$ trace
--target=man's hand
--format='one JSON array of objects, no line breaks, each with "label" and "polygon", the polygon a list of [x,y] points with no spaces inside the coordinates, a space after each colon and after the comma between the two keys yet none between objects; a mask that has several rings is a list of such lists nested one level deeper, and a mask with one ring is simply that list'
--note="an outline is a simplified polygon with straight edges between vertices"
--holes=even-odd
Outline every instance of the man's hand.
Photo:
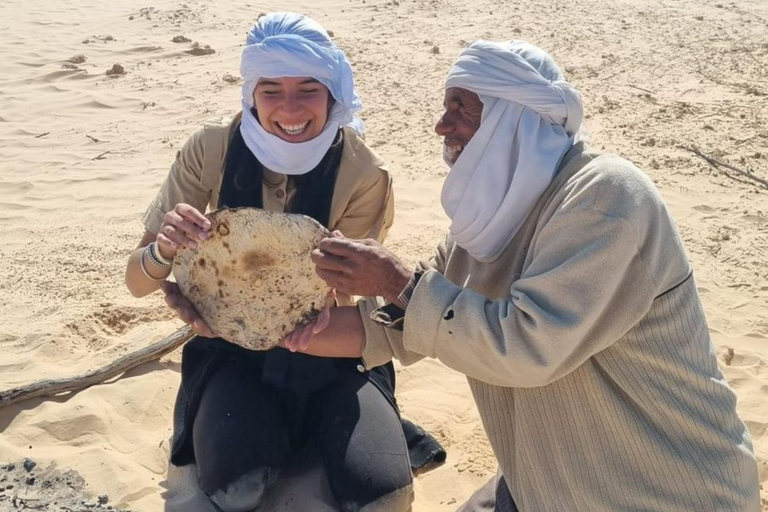
[{"label": "man's hand", "polygon": [[413,273],[392,253],[377,242],[369,239],[359,241],[336,236],[321,240],[311,256],[312,260],[316,265],[316,272],[329,286],[345,294],[371,297],[380,296],[393,303],[411,279]]},{"label": "man's hand", "polygon": [[168,306],[175,311],[178,317],[191,326],[193,331],[202,336],[211,338],[216,336],[185,296],[182,293],[179,287],[176,283],[168,281],[161,281],[160,287],[165,295],[165,300]]}]

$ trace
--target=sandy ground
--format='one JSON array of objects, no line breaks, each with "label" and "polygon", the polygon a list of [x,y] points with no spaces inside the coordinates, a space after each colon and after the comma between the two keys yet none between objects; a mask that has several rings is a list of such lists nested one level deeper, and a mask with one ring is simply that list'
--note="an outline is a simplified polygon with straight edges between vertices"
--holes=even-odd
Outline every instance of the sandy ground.
[{"label": "sandy ground", "polygon": [[[690,146],[768,179],[768,2],[715,0],[533,0],[525,3],[502,0],[296,0],[292,2],[185,1],[3,0],[0,4],[0,321],[0,390],[42,379],[76,375],[166,336],[180,326],[157,296],[134,300],[122,285],[125,260],[143,232],[139,218],[164,178],[175,153],[190,132],[206,119],[234,113],[239,103],[238,60],[243,36],[258,13],[289,8],[312,16],[330,30],[351,59],[363,99],[368,142],[389,162],[396,181],[397,217],[388,245],[411,262],[428,254],[448,224],[438,200],[445,171],[432,127],[441,109],[442,82],[451,63],[466,42],[476,39],[524,38],[549,50],[582,92],[594,147],[626,156],[645,168],[669,203],[688,247],[723,369],[739,397],[739,411],[754,439],[763,483],[768,477],[768,191],[750,180],[716,170],[689,150]],[[85,492],[108,495],[113,505],[143,511],[162,510],[173,480],[166,475],[172,404],[179,379],[179,353],[72,396],[31,400],[0,410],[0,464],[32,457],[42,466],[76,471],[87,481]],[[496,467],[463,377],[430,360],[399,370],[399,398],[404,414],[431,430],[450,452],[447,464],[417,479],[414,512],[453,511]],[[118,63],[126,73],[106,75]],[[8,490],[0,508],[12,506]]]}]

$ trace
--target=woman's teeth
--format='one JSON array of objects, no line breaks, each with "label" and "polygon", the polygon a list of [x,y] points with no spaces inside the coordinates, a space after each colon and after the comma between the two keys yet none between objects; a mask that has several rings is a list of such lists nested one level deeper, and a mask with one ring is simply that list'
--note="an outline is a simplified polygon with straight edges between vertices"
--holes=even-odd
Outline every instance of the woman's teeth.
[{"label": "woman's teeth", "polygon": [[305,130],[309,123],[309,121],[304,122],[306,123],[295,125],[285,125],[278,123],[276,123],[280,129],[290,135],[299,135]]}]

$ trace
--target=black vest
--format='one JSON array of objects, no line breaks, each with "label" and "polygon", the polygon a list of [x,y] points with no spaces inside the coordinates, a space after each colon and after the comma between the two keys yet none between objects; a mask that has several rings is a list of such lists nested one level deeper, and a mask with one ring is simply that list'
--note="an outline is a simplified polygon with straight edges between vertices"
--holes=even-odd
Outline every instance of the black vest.
[{"label": "black vest", "polygon": [[[287,389],[303,395],[307,395],[330,384],[341,372],[360,371],[361,360],[352,358],[320,358],[276,348],[265,351],[248,350],[219,338],[206,338],[197,336],[184,346],[182,357],[182,377],[174,411],[174,432],[170,461],[179,466],[195,461],[190,434],[202,392],[210,375],[226,362],[228,354],[236,353],[238,359],[248,361],[260,375],[263,383],[278,389]],[[218,207],[263,207],[262,189],[263,167],[246,146],[237,126],[234,131],[227,154]],[[334,142],[317,167],[306,174],[289,178],[295,180],[297,192],[287,210],[292,213],[300,213],[313,217],[327,228],[329,221],[330,209],[343,147],[343,133],[341,129]],[[393,407],[397,408],[394,396],[395,372],[391,362],[365,372],[367,377],[383,394]]]}]

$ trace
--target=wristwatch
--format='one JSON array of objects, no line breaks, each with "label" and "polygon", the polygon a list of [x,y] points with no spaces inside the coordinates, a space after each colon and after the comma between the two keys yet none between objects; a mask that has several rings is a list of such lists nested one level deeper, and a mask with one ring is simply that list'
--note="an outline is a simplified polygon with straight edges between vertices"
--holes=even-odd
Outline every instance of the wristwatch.
[{"label": "wristwatch", "polygon": [[418,283],[424,272],[423,270],[416,270],[413,275],[409,281],[400,293],[397,298],[397,303],[401,305],[401,309],[404,310],[406,309],[409,303],[413,293]]}]

